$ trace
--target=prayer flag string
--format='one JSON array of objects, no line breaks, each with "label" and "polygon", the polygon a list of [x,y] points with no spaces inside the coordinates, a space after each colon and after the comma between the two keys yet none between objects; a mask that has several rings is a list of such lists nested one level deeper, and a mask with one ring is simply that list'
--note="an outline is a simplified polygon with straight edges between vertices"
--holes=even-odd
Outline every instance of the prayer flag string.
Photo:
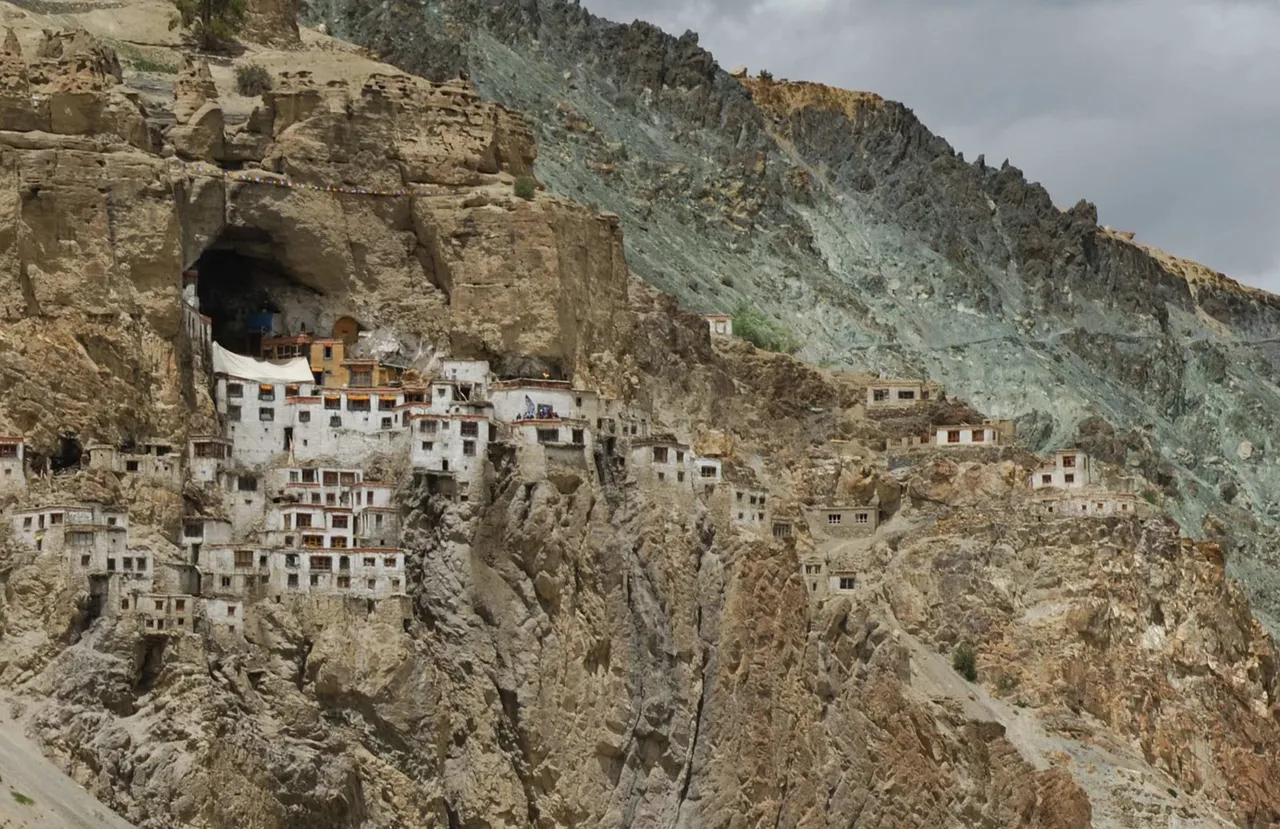
[{"label": "prayer flag string", "polygon": [[237,174],[227,171],[221,171],[221,178],[231,182],[252,183],[294,189],[337,194],[383,196],[401,197],[414,195],[414,190],[406,188],[387,190],[336,185],[320,185],[272,177]]}]

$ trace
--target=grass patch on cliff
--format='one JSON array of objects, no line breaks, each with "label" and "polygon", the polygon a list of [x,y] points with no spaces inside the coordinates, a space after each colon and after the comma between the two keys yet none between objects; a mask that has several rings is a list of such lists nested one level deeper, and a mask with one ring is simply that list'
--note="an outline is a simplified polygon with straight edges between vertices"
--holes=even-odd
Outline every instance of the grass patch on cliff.
[{"label": "grass patch on cliff", "polygon": [[769,351],[790,354],[796,352],[800,346],[798,339],[783,325],[744,303],[735,308],[732,314],[734,334],[761,349]]},{"label": "grass patch on cliff", "polygon": [[36,803],[34,799],[16,790],[11,790],[10,794],[13,800],[22,805],[27,806],[32,806]]},{"label": "grass patch on cliff", "polygon": [[117,41],[107,41],[113,45],[122,61],[128,68],[141,73],[168,74],[177,74],[179,67],[177,61],[170,59],[170,54],[158,50],[154,53]]},{"label": "grass patch on cliff", "polygon": [[976,651],[968,645],[960,645],[952,652],[952,667],[968,681],[975,682],[978,677],[976,665]]},{"label": "grass patch on cliff", "polygon": [[272,77],[267,69],[260,64],[252,63],[244,63],[236,66],[234,72],[237,91],[243,96],[254,97],[263,95],[271,90],[273,85]]},{"label": "grass patch on cliff", "polygon": [[521,199],[532,200],[534,197],[536,189],[536,181],[530,176],[525,175],[517,177],[513,186],[514,195]]}]

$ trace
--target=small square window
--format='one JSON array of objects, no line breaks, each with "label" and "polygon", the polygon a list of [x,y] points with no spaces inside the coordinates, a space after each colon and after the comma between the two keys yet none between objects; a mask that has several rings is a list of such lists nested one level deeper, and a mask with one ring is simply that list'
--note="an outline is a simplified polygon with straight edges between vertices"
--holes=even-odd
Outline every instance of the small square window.
[{"label": "small square window", "polygon": [[260,408],[258,412],[260,421],[265,422],[274,422],[274,409],[270,408]]},{"label": "small square window", "polygon": [[306,410],[298,411],[298,421],[301,423],[309,423],[311,420],[311,412]]},{"label": "small square window", "polygon": [[228,398],[243,398],[243,388],[242,384],[234,383],[230,383],[226,386]]},{"label": "small square window", "polygon": [[232,585],[232,581],[231,577],[227,576],[222,576],[220,579],[220,586],[224,588],[230,588]]}]

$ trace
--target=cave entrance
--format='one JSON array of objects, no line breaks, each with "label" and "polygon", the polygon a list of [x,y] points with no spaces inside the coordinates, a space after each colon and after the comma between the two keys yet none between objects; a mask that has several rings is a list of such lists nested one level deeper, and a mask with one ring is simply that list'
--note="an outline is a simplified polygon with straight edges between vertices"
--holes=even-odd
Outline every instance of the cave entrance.
[{"label": "cave entrance", "polygon": [[80,442],[74,434],[64,433],[58,439],[57,450],[49,458],[49,468],[54,474],[66,471],[72,471],[79,468],[83,452]]},{"label": "cave entrance", "polygon": [[194,290],[186,288],[188,299],[197,299],[199,311],[210,319],[212,340],[230,351],[257,358],[263,356],[263,337],[286,336],[314,331],[319,293],[295,278],[279,258],[279,247],[268,232],[251,228],[227,228],[206,249],[188,272],[187,282],[195,281]]}]

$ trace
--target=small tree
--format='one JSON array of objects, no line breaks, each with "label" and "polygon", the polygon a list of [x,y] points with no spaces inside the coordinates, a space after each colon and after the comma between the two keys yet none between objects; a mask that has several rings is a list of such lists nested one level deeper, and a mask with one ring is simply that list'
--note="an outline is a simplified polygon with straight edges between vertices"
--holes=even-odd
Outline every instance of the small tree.
[{"label": "small tree", "polygon": [[235,78],[237,90],[241,95],[250,96],[261,96],[272,89],[272,78],[267,69],[259,64],[254,63],[238,64],[235,69]]},{"label": "small tree", "polygon": [[973,648],[967,645],[960,645],[952,652],[952,664],[954,669],[970,682],[976,681],[978,676],[976,666],[976,654]]},{"label": "small tree", "polygon": [[784,326],[744,303],[737,306],[733,312],[733,334],[764,350],[783,353],[793,353],[798,350],[800,344],[791,332]]},{"label": "small tree", "polygon": [[524,175],[518,177],[514,183],[514,193],[517,197],[528,200],[533,200],[536,188],[536,181],[530,176]]},{"label": "small tree", "polygon": [[215,51],[225,47],[241,29],[246,15],[246,0],[173,0],[178,12],[178,18],[170,22],[170,29],[180,25],[189,32],[191,37],[199,48],[206,51]]}]

